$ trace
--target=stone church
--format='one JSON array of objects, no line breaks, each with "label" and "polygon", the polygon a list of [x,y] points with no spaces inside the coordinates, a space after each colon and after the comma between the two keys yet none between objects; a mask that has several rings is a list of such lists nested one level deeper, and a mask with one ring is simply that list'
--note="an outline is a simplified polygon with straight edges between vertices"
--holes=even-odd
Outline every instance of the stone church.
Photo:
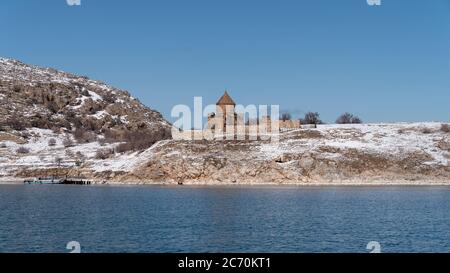
[{"label": "stone church", "polygon": [[[237,132],[239,125],[244,125],[244,118],[241,113],[236,113],[235,110],[236,104],[226,90],[221,98],[217,101],[216,106],[216,112],[209,114],[208,119],[208,129],[214,130],[219,130],[222,132],[226,133],[227,126],[234,126],[235,129],[234,132]],[[272,122],[278,122],[278,127],[282,130],[296,129],[301,127],[299,120],[280,120],[274,121],[268,116],[266,116],[257,122],[257,127],[264,125],[268,129],[272,128]],[[250,129],[247,123],[246,129],[247,133]]]}]

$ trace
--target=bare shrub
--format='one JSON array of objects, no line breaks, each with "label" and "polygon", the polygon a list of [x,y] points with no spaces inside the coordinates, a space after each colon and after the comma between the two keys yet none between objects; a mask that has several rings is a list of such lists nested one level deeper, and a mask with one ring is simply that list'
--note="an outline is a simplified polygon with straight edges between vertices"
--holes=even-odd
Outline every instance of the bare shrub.
[{"label": "bare shrub", "polygon": [[108,141],[104,138],[102,138],[98,140],[98,142],[100,145],[101,146],[106,146],[107,142]]},{"label": "bare shrub", "polygon": [[323,124],[322,120],[320,118],[320,114],[317,112],[309,112],[307,113],[306,113],[304,118],[302,120],[301,118],[301,123],[304,124],[311,124],[315,125],[319,124]]},{"label": "bare shrub", "polygon": [[22,131],[25,130],[26,126],[23,122],[15,118],[11,118],[7,120],[5,125],[6,125],[13,129],[14,130],[18,131]]},{"label": "bare shrub", "polygon": [[36,115],[32,117],[31,116],[30,123],[31,127],[46,129],[47,129],[50,127],[50,123],[48,117],[44,117],[40,115]]},{"label": "bare shrub", "polygon": [[54,125],[51,129],[54,134],[56,134],[60,133],[60,128],[55,126]]},{"label": "bare shrub", "polygon": [[77,140],[78,142],[82,142],[84,135],[86,132],[86,130],[82,128],[78,128],[74,131],[73,135],[76,141]]},{"label": "bare shrub", "polygon": [[120,142],[124,140],[124,139],[122,136],[121,131],[109,129],[106,129],[104,132],[104,138],[105,142],[110,143]]},{"label": "bare shrub", "polygon": [[425,127],[421,129],[421,133],[426,134],[431,134],[432,132],[432,130],[430,128],[426,127]]},{"label": "bare shrub", "polygon": [[292,117],[290,113],[283,113],[281,116],[281,120],[283,121],[287,121],[292,119]]},{"label": "bare shrub", "polygon": [[30,152],[30,150],[24,147],[21,147],[19,148],[15,151],[19,154],[29,154]]},{"label": "bare shrub", "polygon": [[83,159],[86,157],[79,151],[77,151],[75,155],[77,159]]},{"label": "bare shrub", "polygon": [[21,86],[17,85],[16,84],[13,88],[13,90],[16,94],[17,93],[21,92],[21,88],[22,90]]},{"label": "bare shrub", "polygon": [[91,94],[88,92],[89,91],[83,88],[81,92],[82,95],[86,97],[91,97]]},{"label": "bare shrub", "polygon": [[102,97],[104,101],[110,104],[115,103],[115,102],[117,99],[116,94],[115,96],[112,92],[108,92],[104,94],[103,93]]},{"label": "bare shrub", "polygon": [[125,153],[125,152],[133,150],[133,145],[129,143],[121,143],[123,144],[119,144],[116,148],[116,152],[119,153]]},{"label": "bare shrub", "polygon": [[93,104],[88,110],[88,112],[92,115],[96,114],[97,112],[102,110],[102,108],[100,104]]},{"label": "bare shrub", "polygon": [[60,167],[63,161],[64,160],[60,157],[56,157],[54,160],[57,166]]},{"label": "bare shrub", "polygon": [[74,154],[72,150],[68,149],[65,150],[65,155],[70,158],[74,157]]},{"label": "bare shrub", "polygon": [[123,125],[123,123],[121,119],[116,117],[117,118],[112,118],[111,123],[110,121],[110,126],[112,127],[119,126]]},{"label": "bare shrub", "polygon": [[74,132],[74,137],[78,143],[88,143],[93,142],[97,140],[97,135],[93,132],[91,132],[83,128],[77,128]]},{"label": "bare shrub", "polygon": [[[60,130],[62,129],[60,128],[66,128],[68,130],[72,130],[72,126],[70,122],[64,119],[59,119],[53,122],[52,122],[54,126]],[[50,126],[52,125],[48,125],[48,128],[52,127]],[[58,131],[57,133],[59,133]]]},{"label": "bare shrub", "polygon": [[56,139],[52,138],[50,140],[49,138],[48,145],[48,146],[52,147],[56,145]]},{"label": "bare shrub", "polygon": [[114,154],[114,151],[110,149],[101,149],[96,152],[96,159],[99,159],[104,160],[108,158],[113,154]]},{"label": "bare shrub", "polygon": [[450,125],[448,124],[442,124],[441,127],[441,131],[446,133],[450,133]]},{"label": "bare shrub", "polygon": [[359,117],[355,116],[354,116],[352,120],[352,124],[362,124],[363,122]]},{"label": "bare shrub", "polygon": [[66,117],[66,120],[70,123],[76,128],[81,128],[83,127],[83,123],[80,117],[76,116],[72,117]]},{"label": "bare shrub", "polygon": [[29,139],[30,138],[30,134],[28,132],[24,131],[20,133],[20,136],[25,139]]},{"label": "bare shrub", "polygon": [[87,132],[84,136],[84,141],[88,143],[94,142],[97,141],[97,134],[93,132]]},{"label": "bare shrub", "polygon": [[58,105],[53,101],[50,101],[49,103],[48,101],[47,108],[50,112],[55,114],[58,113],[59,109]]},{"label": "bare shrub", "polygon": [[358,117],[350,113],[346,112],[337,118],[336,123],[339,124],[358,124],[362,123],[362,120]]},{"label": "bare shrub", "polygon": [[85,155],[84,155],[79,151],[78,150],[75,154],[75,158],[76,160],[75,164],[78,168],[79,167],[84,163],[86,158]]},{"label": "bare shrub", "polygon": [[64,147],[70,147],[74,146],[74,143],[70,137],[66,137],[63,142]]},{"label": "bare shrub", "polygon": [[[81,127],[88,131],[92,131],[99,132],[102,126],[100,123],[96,122],[92,119],[86,119],[82,121],[82,125]],[[93,110],[89,113],[94,114],[98,111],[97,110]]]}]

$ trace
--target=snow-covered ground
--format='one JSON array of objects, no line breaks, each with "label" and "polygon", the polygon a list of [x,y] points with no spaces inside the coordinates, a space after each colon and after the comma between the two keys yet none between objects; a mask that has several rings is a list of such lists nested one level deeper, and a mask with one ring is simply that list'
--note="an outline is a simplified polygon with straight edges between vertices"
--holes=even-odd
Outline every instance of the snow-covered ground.
[{"label": "snow-covered ground", "polygon": [[[273,158],[288,153],[300,153],[307,152],[322,147],[333,147],[343,149],[354,149],[368,153],[384,155],[395,155],[399,156],[417,152],[423,152],[430,155],[433,159],[425,164],[433,165],[448,166],[450,161],[450,153],[436,146],[439,142],[450,143],[450,134],[442,131],[441,130],[442,123],[430,122],[424,123],[404,123],[382,124],[328,125],[319,125],[317,129],[303,129],[286,132],[283,136],[284,140],[279,143],[262,144],[260,152],[269,158]],[[306,130],[315,131],[320,132],[321,136],[308,138],[296,137],[296,135],[300,134]],[[329,156],[336,156],[336,154],[332,154]]]},{"label": "snow-covered ground", "polygon": [[[0,141],[1,145],[6,147],[0,149],[0,176],[5,176],[22,168],[34,168],[38,169],[47,168],[54,168],[58,166],[59,157],[61,166],[66,167],[70,167],[74,166],[76,161],[81,158],[86,163],[96,161],[95,157],[98,150],[103,149],[113,149],[115,144],[105,144],[102,146],[99,142],[95,142],[83,144],[77,144],[71,135],[60,134],[56,134],[50,130],[34,128],[25,131],[29,138],[27,143],[22,143],[10,140]],[[72,147],[64,147],[64,140],[69,139],[74,143]],[[17,152],[19,148],[23,148],[28,151],[22,154]],[[50,146],[49,142],[51,139],[55,139],[55,144]]]},{"label": "snow-covered ground", "polygon": [[[66,167],[73,167],[81,154],[85,166],[95,172],[102,172],[111,171],[115,172],[124,171],[131,171],[141,164],[145,163],[148,158],[152,156],[153,150],[169,141],[161,141],[146,151],[140,152],[117,153],[110,158],[102,160],[96,158],[97,151],[105,149],[113,149],[120,143],[112,144],[101,144],[97,142],[82,144],[77,144],[72,136],[63,134],[56,134],[49,130],[35,128],[25,131],[30,136],[27,143],[19,143],[10,140],[0,141],[0,145],[7,146],[4,148],[0,148],[0,176],[7,176],[21,168],[34,168],[38,169],[55,168],[59,165],[56,159],[62,159],[61,166]],[[74,144],[72,147],[64,147],[64,141],[69,137]],[[17,153],[19,148],[25,148],[29,152],[24,154]],[[51,146],[49,144],[50,139],[55,139],[55,145]]]}]

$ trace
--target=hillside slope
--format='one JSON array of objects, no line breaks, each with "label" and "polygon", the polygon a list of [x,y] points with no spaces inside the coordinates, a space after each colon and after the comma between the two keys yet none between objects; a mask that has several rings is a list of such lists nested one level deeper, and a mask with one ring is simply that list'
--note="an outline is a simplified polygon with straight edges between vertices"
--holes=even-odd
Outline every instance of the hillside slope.
[{"label": "hillside slope", "polygon": [[0,176],[11,176],[24,169],[54,168],[64,166],[83,165],[89,160],[112,157],[122,153],[144,150],[160,140],[170,138],[171,125],[165,120],[160,113],[145,106],[127,92],[87,78],[51,69],[28,65],[16,60],[0,58]]},{"label": "hillside slope", "polygon": [[102,129],[126,129],[130,130],[149,129],[154,132],[170,128],[170,124],[164,120],[160,113],[150,109],[131,96],[128,92],[120,90],[97,81],[48,68],[43,68],[27,65],[15,60],[0,58],[0,125],[12,127],[18,129],[34,127],[44,129],[58,128],[70,131],[79,127],[84,127],[100,133]]}]

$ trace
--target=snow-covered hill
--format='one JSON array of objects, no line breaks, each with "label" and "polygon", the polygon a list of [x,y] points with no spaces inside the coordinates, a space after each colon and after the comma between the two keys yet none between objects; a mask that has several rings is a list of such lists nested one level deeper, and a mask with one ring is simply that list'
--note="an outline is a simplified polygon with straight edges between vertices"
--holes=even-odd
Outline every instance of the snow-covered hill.
[{"label": "snow-covered hill", "polygon": [[[98,81],[49,68],[44,68],[25,64],[16,60],[0,58],[0,175],[10,174],[14,170],[29,167],[43,168],[54,166],[56,158],[60,166],[68,166],[74,162],[96,157],[112,157],[120,153],[145,149],[157,141],[169,138],[171,126],[160,113],[145,106],[127,92]],[[49,144],[51,138],[55,143]]]},{"label": "snow-covered hill", "polygon": [[110,128],[127,129],[132,130],[146,128],[156,131],[165,130],[170,127],[159,112],[150,109],[131,96],[128,92],[120,90],[97,81],[48,68],[42,68],[25,64],[15,60],[0,58],[0,126],[37,127],[45,129],[51,129],[57,127],[69,130],[79,125],[88,125],[94,129]]}]

